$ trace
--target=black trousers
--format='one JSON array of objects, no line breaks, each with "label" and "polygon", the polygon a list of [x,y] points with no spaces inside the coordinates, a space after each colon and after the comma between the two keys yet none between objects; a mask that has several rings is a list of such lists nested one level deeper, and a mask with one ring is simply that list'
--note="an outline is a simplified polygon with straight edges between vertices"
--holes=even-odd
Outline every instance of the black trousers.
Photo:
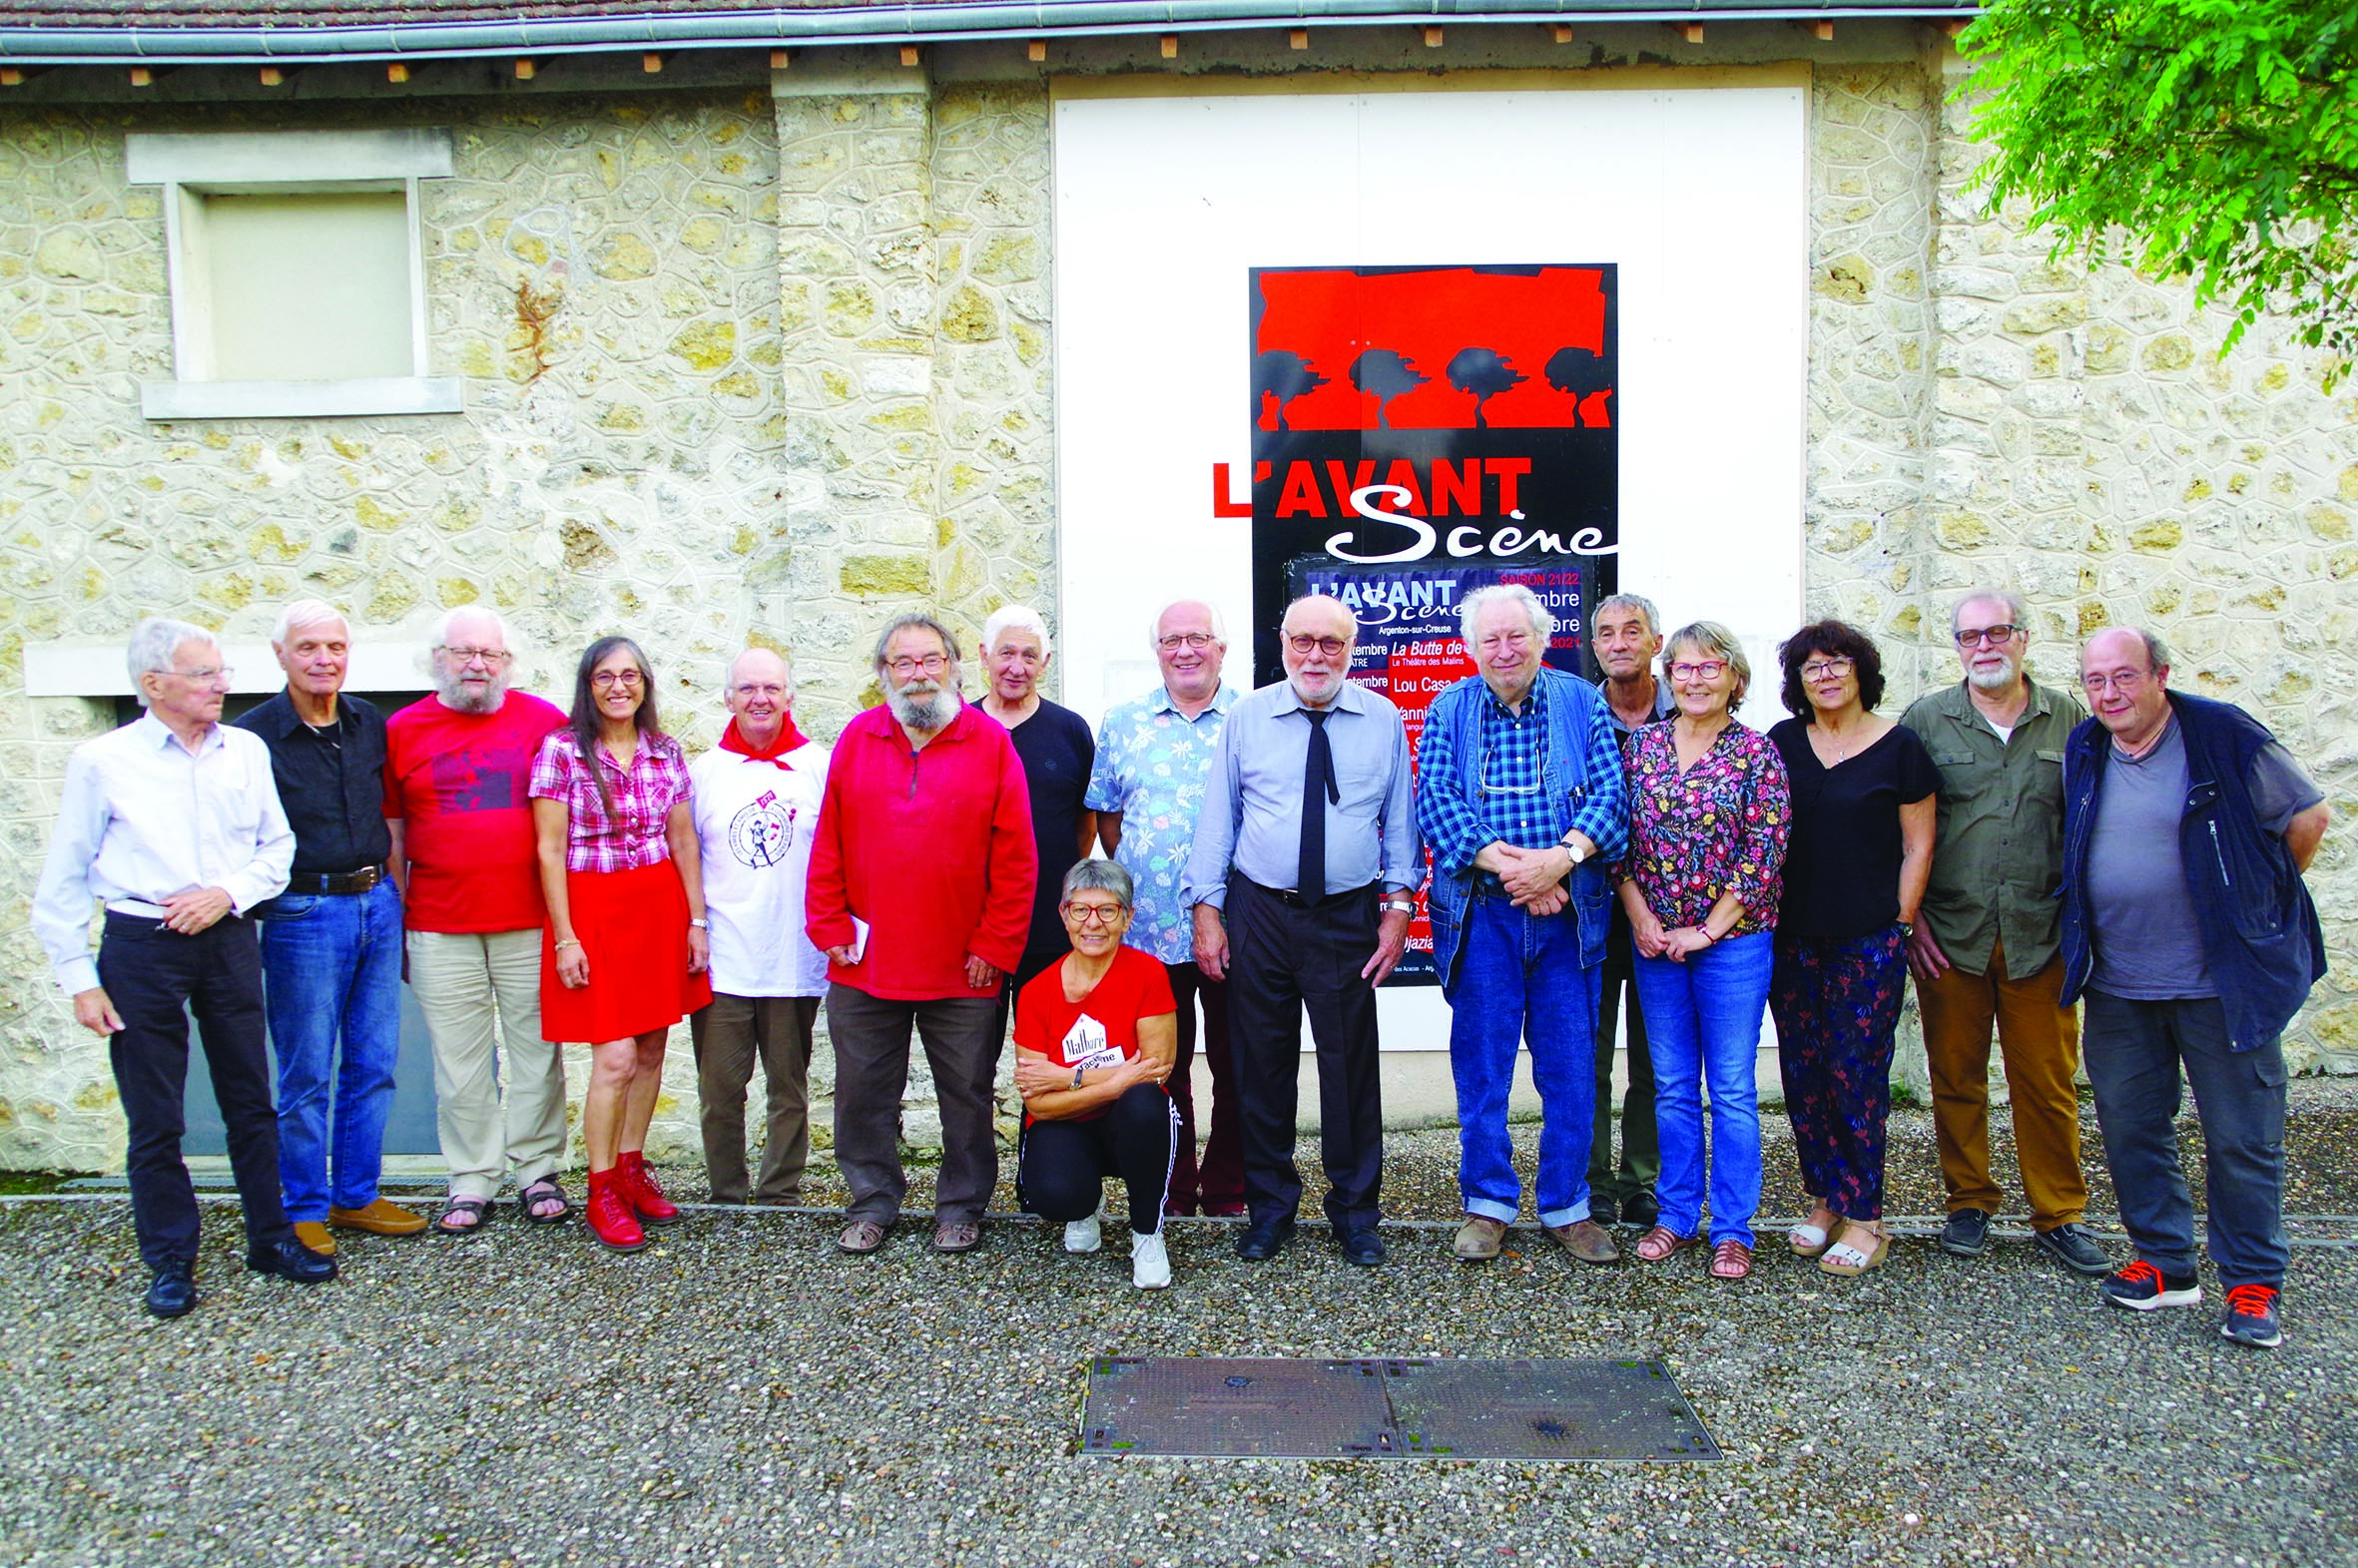
[{"label": "black trousers", "polygon": [[98,959],[100,981],[125,1026],[109,1043],[112,1067],[128,1125],[127,1171],[141,1256],[151,1270],[193,1266],[199,1250],[199,1211],[182,1150],[189,1051],[188,1012],[193,1010],[227,1138],[250,1246],[263,1249],[293,1237],[280,1189],[278,1131],[268,1060],[259,937],[252,921],[229,915],[195,936],[174,933],[157,920],[108,912]]},{"label": "black trousers", "polygon": [[1176,1117],[1170,1098],[1158,1085],[1132,1085],[1101,1117],[1080,1121],[1040,1119],[1025,1127],[1019,1161],[1019,1186],[1024,1204],[1047,1221],[1067,1223],[1089,1217],[1101,1204],[1103,1178],[1119,1175],[1125,1183],[1131,1233],[1150,1236],[1159,1230],[1176,1139]]},{"label": "black trousers", "polygon": [[1294,1157],[1302,1013],[1309,1012],[1319,1071],[1322,1162],[1329,1185],[1324,1211],[1337,1225],[1374,1225],[1379,1217],[1383,1132],[1375,990],[1360,974],[1378,946],[1379,894],[1375,885],[1310,902],[1293,901],[1240,875],[1230,876],[1225,912],[1230,954],[1228,978],[1231,1051],[1238,1090],[1246,1200],[1254,1222],[1294,1216],[1303,1193]]}]

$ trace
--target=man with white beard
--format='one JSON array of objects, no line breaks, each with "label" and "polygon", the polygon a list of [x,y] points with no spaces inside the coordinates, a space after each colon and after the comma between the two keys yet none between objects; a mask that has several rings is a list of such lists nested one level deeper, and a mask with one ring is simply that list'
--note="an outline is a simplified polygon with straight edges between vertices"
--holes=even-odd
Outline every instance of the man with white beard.
[{"label": "man with white beard", "polygon": [[1990,1044],[1994,1024],[2011,1094],[2019,1167],[2038,1247],[2066,1268],[2089,1277],[2108,1273],[2111,1265],[2080,1224],[2088,1197],[2079,1149],[2077,1017],[2061,1001],[2064,977],[2058,889],[2063,867],[2063,760],[2066,738],[2087,715],[2070,691],[2039,687],[2023,668],[2031,635],[2025,602],[2009,591],[1972,591],[1953,608],[1953,633],[1965,680],[1916,700],[1901,721],[1923,741],[1941,773],[1933,869],[1908,953],[1922,1012],[1948,1218],[1939,1245],[1952,1256],[1974,1258],[1986,1251],[1990,1221],[2004,1201],[1990,1169],[1987,1116]]},{"label": "man with white beard", "polygon": [[1025,774],[1007,731],[962,702],[957,644],[931,615],[909,612],[890,621],[877,643],[873,662],[886,702],[856,717],[834,749],[811,858],[806,909],[808,935],[829,958],[828,1012],[837,1065],[834,1151],[851,1193],[840,1250],[860,1256],[878,1251],[897,1217],[907,1183],[898,1156],[898,1113],[906,1078],[911,1024],[922,1041],[934,1081],[943,1137],[932,1246],[942,1254],[972,1251],[997,1174],[992,1085],[998,1051],[994,1026],[998,988],[1024,952],[1037,867]]},{"label": "man with white beard", "polygon": [[[512,661],[501,619],[488,609],[468,605],[448,613],[429,656],[436,692],[387,720],[385,785],[392,875],[402,894],[408,976],[434,1048],[439,1143],[449,1168],[448,1201],[434,1228],[448,1238],[477,1235],[487,1221],[503,1178],[513,1175],[523,1218],[542,1225],[564,1221],[572,1206],[555,1179],[566,1150],[566,1099],[561,1048],[540,1038],[543,901],[527,785],[540,741],[567,722],[564,713],[542,699],[507,690]],[[508,1059],[495,1078],[494,1061],[503,1036]]]}]

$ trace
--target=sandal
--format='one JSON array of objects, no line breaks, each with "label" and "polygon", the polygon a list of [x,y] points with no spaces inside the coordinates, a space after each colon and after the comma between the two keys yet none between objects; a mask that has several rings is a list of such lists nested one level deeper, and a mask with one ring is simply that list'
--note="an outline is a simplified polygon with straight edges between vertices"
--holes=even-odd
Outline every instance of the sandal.
[{"label": "sandal", "polygon": [[1700,1239],[1696,1236],[1681,1236],[1664,1226],[1656,1225],[1636,1244],[1636,1256],[1643,1262],[1660,1263],[1680,1251],[1698,1246]]},{"label": "sandal", "polygon": [[1826,1214],[1829,1222],[1820,1226],[1807,1217],[1787,1233],[1788,1245],[1796,1256],[1813,1259],[1820,1257],[1827,1251],[1842,1223],[1842,1219],[1827,1206],[1814,1200],[1809,1215]]},{"label": "sandal", "polygon": [[1849,1241],[1840,1241],[1829,1247],[1818,1261],[1819,1270],[1829,1275],[1844,1278],[1858,1278],[1881,1264],[1889,1250],[1889,1238],[1878,1225],[1851,1222],[1853,1230],[1863,1231],[1875,1239],[1871,1249],[1864,1251]]},{"label": "sandal", "polygon": [[1752,1250],[1748,1245],[1736,1239],[1731,1238],[1720,1242],[1714,1247],[1709,1273],[1714,1280],[1735,1281],[1747,1279],[1752,1271]]},{"label": "sandal", "polygon": [[[491,1201],[473,1198],[453,1197],[448,1200],[444,1209],[432,1225],[436,1233],[445,1237],[462,1238],[479,1234],[487,1225],[493,1206]],[[465,1224],[451,1224],[452,1218],[466,1216]]]},{"label": "sandal", "polygon": [[[526,1222],[541,1225],[563,1224],[573,1214],[573,1206],[568,1196],[552,1177],[543,1177],[523,1188],[519,1194],[518,1205]],[[560,1207],[554,1214],[544,1215],[535,1212],[535,1205],[555,1201]]]}]

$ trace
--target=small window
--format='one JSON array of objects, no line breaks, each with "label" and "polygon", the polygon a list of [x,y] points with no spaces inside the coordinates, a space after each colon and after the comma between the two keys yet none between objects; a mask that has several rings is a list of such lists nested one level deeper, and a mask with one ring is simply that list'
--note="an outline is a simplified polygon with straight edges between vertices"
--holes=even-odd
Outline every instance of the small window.
[{"label": "small window", "polygon": [[127,147],[130,181],[164,186],[174,334],[175,379],[142,387],[143,414],[152,419],[458,412],[462,382],[429,374],[417,196],[419,182],[452,173],[447,130],[343,133],[313,132],[131,135]]}]

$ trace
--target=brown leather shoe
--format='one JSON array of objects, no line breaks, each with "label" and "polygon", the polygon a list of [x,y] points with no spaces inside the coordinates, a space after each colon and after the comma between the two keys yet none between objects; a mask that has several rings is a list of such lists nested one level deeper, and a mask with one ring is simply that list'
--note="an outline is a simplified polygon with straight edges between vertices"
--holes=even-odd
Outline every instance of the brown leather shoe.
[{"label": "brown leather shoe", "polygon": [[936,1226],[932,1244],[934,1252],[946,1254],[959,1254],[969,1252],[978,1247],[980,1240],[979,1225],[968,1222],[942,1222]]},{"label": "brown leather shoe", "polygon": [[295,1222],[293,1227],[297,1241],[313,1252],[330,1256],[336,1252],[336,1243],[329,1234],[326,1227],[318,1222]]},{"label": "brown leather shoe", "polygon": [[[423,1233],[429,1225],[425,1218],[379,1197],[363,1208],[352,1210],[330,1207],[327,1216],[327,1227],[354,1230],[387,1237],[409,1236]],[[332,1247],[321,1249],[314,1243],[308,1243],[316,1251],[332,1251]]]},{"label": "brown leather shoe", "polygon": [[1592,1219],[1584,1219],[1565,1226],[1547,1227],[1547,1233],[1578,1261],[1591,1264],[1606,1264],[1617,1262],[1620,1256],[1609,1232]]},{"label": "brown leather shoe", "polygon": [[1486,1216],[1468,1214],[1455,1239],[1454,1256],[1461,1261],[1492,1261],[1499,1256],[1503,1239],[1508,1229],[1505,1223]]},{"label": "brown leather shoe", "polygon": [[886,1228],[875,1222],[866,1220],[853,1220],[840,1235],[837,1244],[840,1251],[850,1255],[863,1256],[875,1253],[883,1246],[886,1236]]}]

